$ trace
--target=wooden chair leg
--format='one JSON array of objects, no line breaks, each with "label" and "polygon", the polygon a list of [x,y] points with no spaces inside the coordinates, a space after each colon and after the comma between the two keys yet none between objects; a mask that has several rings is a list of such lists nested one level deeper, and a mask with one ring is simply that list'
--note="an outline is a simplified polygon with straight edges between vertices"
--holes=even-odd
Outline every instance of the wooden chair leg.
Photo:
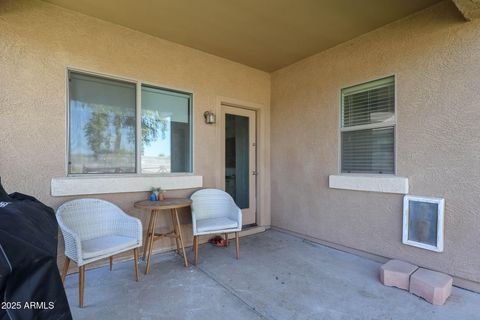
[{"label": "wooden chair leg", "polygon": [[84,265],[79,267],[79,304],[80,308],[83,308],[84,306],[84,290],[85,272],[85,267]]},{"label": "wooden chair leg", "polygon": [[198,250],[199,242],[199,238],[198,236],[194,236],[194,264],[197,265],[198,263]]},{"label": "wooden chair leg", "polygon": [[136,281],[138,282],[140,279],[139,260],[139,255],[138,248],[135,248],[133,249],[134,253],[134,261],[135,265]]},{"label": "wooden chair leg", "polygon": [[68,270],[70,262],[70,258],[66,256],[65,257],[64,265],[63,267],[63,271],[61,277],[62,283],[64,283]]},{"label": "wooden chair leg", "polygon": [[224,234],[225,242],[225,247],[228,247],[229,242],[228,237],[228,233],[226,233]]},{"label": "wooden chair leg", "polygon": [[110,256],[109,259],[109,270],[112,271],[113,263],[113,256]]},{"label": "wooden chair leg", "polygon": [[239,259],[240,255],[240,249],[239,236],[239,232],[235,232],[236,244],[236,259]]}]

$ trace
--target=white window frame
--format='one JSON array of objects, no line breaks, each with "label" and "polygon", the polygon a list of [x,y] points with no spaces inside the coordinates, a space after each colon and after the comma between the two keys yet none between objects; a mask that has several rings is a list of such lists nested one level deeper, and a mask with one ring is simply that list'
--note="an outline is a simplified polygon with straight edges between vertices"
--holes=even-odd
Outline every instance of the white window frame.
[{"label": "white window frame", "polygon": [[[390,74],[383,76],[374,78],[363,82],[345,86],[339,89],[339,103],[340,107],[339,118],[338,145],[338,174],[341,175],[372,176],[397,176],[397,74]],[[365,173],[350,173],[342,172],[342,132],[356,131],[380,128],[386,128],[388,127],[393,127],[394,135],[394,167],[393,174]],[[343,97],[342,90],[352,87],[366,85],[371,82],[387,78],[393,77],[394,81],[394,120],[385,122],[360,125],[349,127],[343,127]]]},{"label": "white window frame", "polygon": [[[66,84],[65,88],[66,92],[66,132],[65,177],[80,177],[84,178],[89,177],[93,178],[118,177],[164,177],[187,176],[194,176],[195,168],[194,139],[195,135],[194,116],[194,91],[192,90],[177,88],[141,80],[88,70],[72,67],[67,67],[65,73]],[[136,173],[92,174],[70,174],[68,168],[69,164],[70,142],[69,130],[70,124],[70,108],[69,85],[69,72],[75,72],[83,74],[111,79],[130,83],[136,85],[136,146],[135,151],[136,169]],[[189,120],[191,125],[190,136],[191,171],[192,172],[157,173],[142,173],[141,162],[141,156],[140,152],[142,143],[141,138],[141,94],[142,85],[155,87],[164,90],[189,94],[191,98]]]},{"label": "white window frame", "polygon": [[[342,173],[341,160],[342,152],[341,141],[342,132],[349,131],[349,128],[342,128],[343,114],[343,102],[342,89],[358,85],[358,82],[353,84],[344,86],[338,90],[338,95],[339,107],[338,124],[340,129],[337,134],[337,173],[329,176],[329,188],[343,190],[363,191],[384,193],[401,194],[408,194],[409,190],[409,179],[406,177],[397,176],[397,147],[398,135],[397,130],[398,120],[398,110],[397,105],[398,89],[397,85],[399,80],[398,75],[394,74],[389,74],[373,78],[364,82],[365,83],[393,76],[395,80],[394,83],[394,90],[395,94],[394,103],[395,120],[394,127],[394,174],[357,173]],[[372,125],[357,126],[357,128],[362,127],[365,129],[372,128],[377,124]],[[383,123],[381,127],[386,124]]]}]

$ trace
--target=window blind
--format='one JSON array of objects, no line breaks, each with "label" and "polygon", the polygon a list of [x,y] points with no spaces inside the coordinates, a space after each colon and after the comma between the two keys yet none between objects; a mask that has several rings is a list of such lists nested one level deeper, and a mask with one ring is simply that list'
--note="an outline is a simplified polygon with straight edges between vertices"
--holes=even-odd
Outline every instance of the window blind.
[{"label": "window blind", "polygon": [[343,108],[343,117],[342,126],[347,127],[392,121],[394,116],[394,80],[392,76],[388,78],[379,80],[368,83],[368,86],[362,85],[357,87],[353,87],[342,90]]},{"label": "window blind", "polygon": [[341,150],[341,172],[346,173],[368,173],[393,174],[395,170],[394,140],[395,112],[395,91],[394,76],[347,88],[342,90]]},{"label": "window blind", "polygon": [[388,127],[386,128],[381,128],[342,132],[342,172],[349,173],[367,173],[394,174],[394,127]]}]

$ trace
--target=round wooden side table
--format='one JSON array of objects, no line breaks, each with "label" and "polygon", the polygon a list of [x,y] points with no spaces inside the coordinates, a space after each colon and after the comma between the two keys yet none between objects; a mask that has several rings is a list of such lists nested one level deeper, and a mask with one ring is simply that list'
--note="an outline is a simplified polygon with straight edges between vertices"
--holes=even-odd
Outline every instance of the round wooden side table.
[{"label": "round wooden side table", "polygon": [[[186,256],[178,213],[177,209],[191,206],[192,200],[185,198],[168,198],[162,201],[153,201],[147,200],[135,202],[134,207],[151,211],[150,212],[150,219],[146,239],[144,246],[143,260],[147,259],[147,263],[145,273],[147,275],[150,271],[150,267],[153,243],[163,237],[170,237],[176,239],[177,253],[184,257],[184,263],[185,267],[188,267],[188,261]],[[158,216],[162,213],[167,211],[169,209],[173,227],[172,231],[165,233],[155,233],[156,221]]]}]

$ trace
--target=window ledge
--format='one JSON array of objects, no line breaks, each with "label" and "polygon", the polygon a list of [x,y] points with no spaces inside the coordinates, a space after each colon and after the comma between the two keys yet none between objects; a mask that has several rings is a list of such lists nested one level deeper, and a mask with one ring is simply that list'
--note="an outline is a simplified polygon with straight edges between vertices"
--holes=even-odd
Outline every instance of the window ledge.
[{"label": "window ledge", "polygon": [[52,178],[51,183],[51,196],[68,196],[113,193],[139,192],[150,191],[152,186],[160,186],[166,190],[174,190],[181,189],[198,188],[203,186],[203,176],[184,175],[182,176],[127,176],[101,177],[97,176],[85,177],[62,177]]},{"label": "window ledge", "polygon": [[366,191],[386,193],[408,194],[409,189],[408,178],[391,175],[364,175],[347,174],[343,175],[329,175],[329,188],[362,191]]}]

